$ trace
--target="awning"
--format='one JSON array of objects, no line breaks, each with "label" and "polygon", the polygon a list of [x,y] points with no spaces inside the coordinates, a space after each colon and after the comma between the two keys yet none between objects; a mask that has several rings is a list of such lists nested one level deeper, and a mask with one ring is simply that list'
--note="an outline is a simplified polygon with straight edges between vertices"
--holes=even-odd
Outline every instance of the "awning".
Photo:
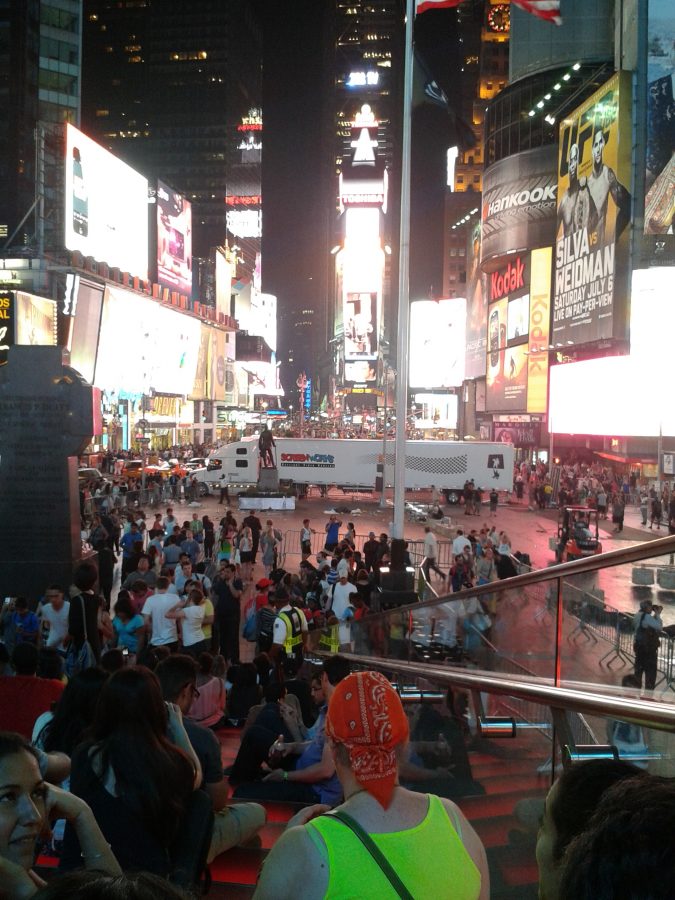
[{"label": "awning", "polygon": [[637,457],[626,456],[619,454],[602,451],[592,451],[598,456],[609,461],[622,463],[629,465],[655,465],[657,462],[657,456]]}]

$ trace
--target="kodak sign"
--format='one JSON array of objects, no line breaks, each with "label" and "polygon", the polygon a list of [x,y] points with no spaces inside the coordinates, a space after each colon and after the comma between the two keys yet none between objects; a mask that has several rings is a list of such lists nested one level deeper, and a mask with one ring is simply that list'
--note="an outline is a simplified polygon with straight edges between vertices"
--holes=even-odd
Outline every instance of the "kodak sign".
[{"label": "kodak sign", "polygon": [[509,262],[505,268],[496,271],[491,274],[490,281],[490,302],[495,301],[507,295],[525,291],[526,287],[525,261],[520,257],[516,257],[513,261]]},{"label": "kodak sign", "polygon": [[530,302],[529,323],[527,409],[528,413],[546,413],[547,409],[549,358],[551,287],[552,247],[532,250],[531,259]]}]

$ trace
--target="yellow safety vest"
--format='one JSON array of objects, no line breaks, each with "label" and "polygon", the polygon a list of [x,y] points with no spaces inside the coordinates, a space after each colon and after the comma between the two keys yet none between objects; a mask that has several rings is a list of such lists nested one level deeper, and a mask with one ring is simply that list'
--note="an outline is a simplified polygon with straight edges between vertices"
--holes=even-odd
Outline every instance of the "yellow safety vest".
[{"label": "yellow safety vest", "polygon": [[293,623],[290,616],[285,613],[281,612],[277,615],[284,621],[286,628],[286,635],[283,646],[287,655],[292,655],[297,647],[302,644],[303,640],[302,635],[302,620],[304,616],[302,612],[296,609],[295,611],[298,615],[300,619],[300,627],[298,632],[294,633]]},{"label": "yellow safety vest", "polygon": [[338,653],[339,647],[339,625],[335,624],[324,629],[319,640],[319,647],[327,650],[333,654]]}]

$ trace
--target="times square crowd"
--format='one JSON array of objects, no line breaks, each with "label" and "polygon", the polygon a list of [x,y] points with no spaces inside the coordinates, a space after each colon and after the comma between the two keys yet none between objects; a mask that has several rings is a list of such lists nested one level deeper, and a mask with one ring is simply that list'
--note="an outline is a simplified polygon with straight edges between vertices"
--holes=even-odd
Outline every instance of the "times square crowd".
[{"label": "times square crowd", "polygon": [[[266,859],[255,897],[383,896],[391,877],[332,810],[348,814],[367,834],[392,834],[382,847],[409,897],[489,897],[489,878],[483,844],[454,801],[485,790],[473,777],[465,743],[468,731],[466,697],[449,692],[442,710],[424,707],[404,711],[396,691],[377,673],[351,673],[344,651],[406,656],[405,623],[392,616],[386,633],[376,613],[380,571],[392,561],[388,534],[357,535],[354,525],[333,515],[318,529],[323,549],[313,553],[316,531],[307,518],[298,537],[302,557],[296,573],[284,570],[284,535],[276,525],[251,513],[239,521],[227,507],[219,522],[181,506],[180,518],[170,500],[164,512],[147,513],[120,495],[86,518],[87,541],[98,554],[98,566],[80,563],[69,586],[49,585],[39,603],[19,597],[2,609],[0,785],[12,784],[10,795],[0,793],[0,897],[127,896],[154,897],[189,896],[217,856],[228,848],[256,843],[270,801],[304,804]],[[576,872],[593,870],[588,850],[611,829],[607,810],[634,810],[611,839],[625,842],[638,829],[673,829],[673,787],[628,763],[594,762],[579,766],[556,782],[546,807],[536,855],[546,897],[606,897],[589,875],[583,894]],[[463,514],[484,517],[481,527],[457,527],[448,569],[438,566],[438,542],[430,526],[425,527],[423,572],[456,591],[516,574],[510,538],[496,527],[497,503],[466,482]],[[613,497],[639,504],[644,486],[596,464],[570,461],[562,466],[560,502],[587,504],[614,516]],[[476,659],[481,633],[487,633],[499,611],[499,589],[482,600],[469,599],[442,635],[450,659]],[[516,473],[513,499],[536,509],[553,504],[546,466],[520,465]],[[218,733],[221,728],[241,728],[241,745],[232,766],[223,771]],[[623,851],[612,856],[617,872],[626,874],[626,859],[650,886],[654,860]],[[33,870],[37,850],[59,858],[58,874],[45,883]],[[317,644],[330,654],[321,666],[307,659]],[[241,662],[240,649],[252,646],[252,662]],[[432,493],[431,511],[441,503]],[[112,591],[118,566],[119,590]],[[90,884],[92,893],[75,893]]]}]

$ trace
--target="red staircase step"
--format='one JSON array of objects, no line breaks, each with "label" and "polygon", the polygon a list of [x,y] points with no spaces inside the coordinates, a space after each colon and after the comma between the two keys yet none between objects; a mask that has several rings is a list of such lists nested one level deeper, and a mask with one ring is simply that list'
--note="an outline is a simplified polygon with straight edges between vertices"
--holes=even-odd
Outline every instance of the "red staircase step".
[{"label": "red staircase step", "polygon": [[218,856],[212,863],[210,867],[211,875],[214,882],[244,885],[255,885],[260,869],[268,851],[264,849],[251,849],[236,847]]}]

